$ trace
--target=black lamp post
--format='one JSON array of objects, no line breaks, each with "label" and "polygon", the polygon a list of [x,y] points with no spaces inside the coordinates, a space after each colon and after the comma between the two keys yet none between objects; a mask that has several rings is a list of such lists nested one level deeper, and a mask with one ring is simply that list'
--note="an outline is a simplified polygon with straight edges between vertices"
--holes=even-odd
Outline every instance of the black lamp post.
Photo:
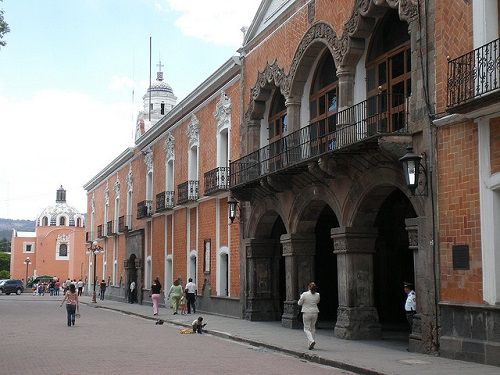
[{"label": "black lamp post", "polygon": [[399,159],[403,166],[403,170],[407,187],[408,187],[413,195],[415,195],[415,191],[419,184],[419,177],[420,167],[422,156],[415,154],[411,145],[407,147],[407,152],[404,156]]},{"label": "black lamp post", "polygon": [[26,265],[26,276],[25,278],[26,288],[28,284],[28,275],[29,265],[31,262],[30,258],[28,257],[27,257],[24,262]]},{"label": "black lamp post", "polygon": [[228,215],[232,225],[236,216],[236,212],[238,204],[238,200],[237,202],[231,195],[228,200]]},{"label": "black lamp post", "polygon": [[91,245],[89,247],[86,253],[88,255],[92,254],[93,256],[93,280],[94,278],[93,287],[92,299],[91,302],[93,303],[97,303],[96,298],[96,255],[102,253],[103,253],[103,248],[99,245],[98,245],[97,241],[93,241]]}]

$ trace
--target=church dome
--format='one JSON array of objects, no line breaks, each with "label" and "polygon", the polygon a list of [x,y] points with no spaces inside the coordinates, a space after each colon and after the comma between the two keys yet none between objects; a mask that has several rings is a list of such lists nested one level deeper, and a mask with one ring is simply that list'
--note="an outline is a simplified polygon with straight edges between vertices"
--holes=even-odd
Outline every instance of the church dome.
[{"label": "church dome", "polygon": [[75,208],[66,203],[66,192],[62,186],[57,191],[56,201],[54,205],[47,206],[37,218],[37,226],[84,226],[84,216]]},{"label": "church dome", "polygon": [[173,95],[173,91],[171,87],[168,83],[163,80],[163,72],[159,71],[158,73],[157,71],[157,78],[155,82],[151,84],[147,91],[148,93],[151,92],[165,92]]}]

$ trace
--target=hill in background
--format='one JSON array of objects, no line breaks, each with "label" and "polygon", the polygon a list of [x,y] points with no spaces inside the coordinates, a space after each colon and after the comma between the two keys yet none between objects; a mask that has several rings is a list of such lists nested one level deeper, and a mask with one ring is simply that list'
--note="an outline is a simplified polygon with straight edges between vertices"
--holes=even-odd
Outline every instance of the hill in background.
[{"label": "hill in background", "polygon": [[[0,218],[0,241],[2,246],[0,246],[0,251],[10,251],[10,242],[12,235],[12,230],[15,229],[18,231],[22,231],[35,232],[35,221],[29,220],[17,220]],[[5,248],[6,242],[8,242],[8,249]]]}]

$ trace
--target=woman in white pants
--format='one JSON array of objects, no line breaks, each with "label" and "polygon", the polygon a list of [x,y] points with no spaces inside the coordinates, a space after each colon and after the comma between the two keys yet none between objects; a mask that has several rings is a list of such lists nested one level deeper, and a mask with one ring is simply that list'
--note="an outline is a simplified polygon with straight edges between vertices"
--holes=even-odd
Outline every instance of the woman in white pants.
[{"label": "woman in white pants", "polygon": [[311,282],[308,287],[308,291],[301,294],[301,295],[297,305],[302,306],[301,310],[303,317],[303,327],[306,337],[308,341],[308,345],[309,351],[313,349],[315,345],[315,341],[314,337],[315,331],[315,327],[319,311],[317,305],[320,301],[320,295],[316,292],[317,288],[315,283]]}]

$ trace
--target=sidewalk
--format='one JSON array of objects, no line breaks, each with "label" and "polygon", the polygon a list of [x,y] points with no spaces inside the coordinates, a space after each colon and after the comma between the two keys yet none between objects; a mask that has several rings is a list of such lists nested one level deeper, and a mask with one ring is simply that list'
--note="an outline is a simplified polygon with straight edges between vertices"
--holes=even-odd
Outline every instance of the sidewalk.
[{"label": "sidewalk", "polygon": [[160,308],[158,317],[153,317],[151,305],[131,304],[109,300],[102,301],[92,304],[89,297],[81,296],[81,302],[92,307],[109,309],[153,320],[161,319],[167,322],[184,327],[190,327],[193,320],[199,315],[203,315],[204,320],[207,324],[207,332],[213,335],[274,350],[315,362],[363,374],[440,375],[465,375],[469,374],[480,375],[500,375],[500,367],[490,366],[415,353],[406,352],[406,345],[402,345],[395,342],[380,340],[376,341],[365,341],[343,340],[333,337],[333,330],[318,330],[316,336],[316,347],[313,351],[308,351],[305,336],[302,330],[283,328],[279,322],[255,322],[205,313],[193,315],[172,315],[171,310],[166,308]]}]

